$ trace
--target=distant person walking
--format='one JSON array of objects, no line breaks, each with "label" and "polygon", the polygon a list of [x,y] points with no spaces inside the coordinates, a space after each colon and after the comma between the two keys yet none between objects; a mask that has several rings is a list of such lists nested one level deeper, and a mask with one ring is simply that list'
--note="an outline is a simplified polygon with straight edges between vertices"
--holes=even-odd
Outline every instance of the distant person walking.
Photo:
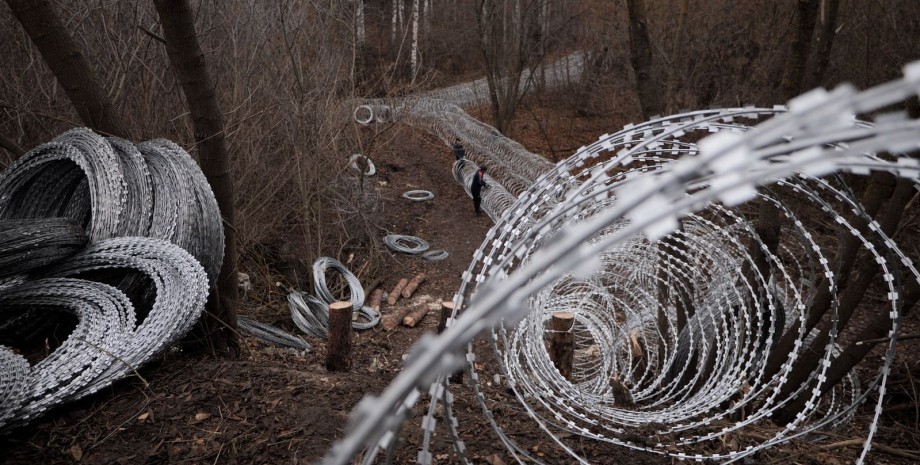
[{"label": "distant person walking", "polygon": [[465,149],[458,137],[452,147],[453,152],[457,161],[461,160],[465,158]]},{"label": "distant person walking", "polygon": [[485,181],[484,176],[487,171],[487,166],[481,166],[479,170],[474,175],[470,189],[473,199],[475,214],[480,216],[481,208],[481,190],[489,187]]}]

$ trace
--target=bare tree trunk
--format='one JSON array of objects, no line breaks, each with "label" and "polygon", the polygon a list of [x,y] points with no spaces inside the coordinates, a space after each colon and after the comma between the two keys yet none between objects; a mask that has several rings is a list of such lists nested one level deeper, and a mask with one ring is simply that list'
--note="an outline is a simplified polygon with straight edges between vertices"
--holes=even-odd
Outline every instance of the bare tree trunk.
[{"label": "bare tree trunk", "polygon": [[[522,85],[522,76],[525,69],[529,69],[531,80],[535,75],[534,71],[541,62],[546,53],[545,38],[540,36],[540,18],[541,10],[539,2],[528,3],[525,8],[518,0],[477,0],[477,25],[480,38],[481,53],[484,59],[494,126],[500,131],[505,131],[510,124],[520,103],[529,89],[532,81],[528,80]],[[529,40],[533,37],[540,37],[538,41]]]},{"label": "bare tree trunk", "polygon": [[[822,278],[817,287],[817,293],[813,299],[805,325],[804,332],[808,333],[818,324],[830,308],[834,297],[833,292],[845,286],[860,249],[860,240],[850,234],[846,234],[839,247],[834,265],[838,278],[835,289],[831,289],[827,278]],[[895,187],[895,177],[887,173],[875,173],[870,178],[870,183],[859,201],[868,217],[875,217],[882,207],[888,200]],[[793,324],[782,336],[770,354],[765,369],[766,376],[773,376],[778,373],[786,357],[793,348],[796,341],[801,323],[797,319]],[[851,223],[855,223],[860,234],[865,234],[868,229],[868,223],[861,218],[851,218]]]},{"label": "bare tree trunk", "polygon": [[401,0],[392,0],[391,29],[391,48],[395,48],[397,28],[397,3]]},{"label": "bare tree trunk", "polygon": [[782,99],[789,100],[799,94],[803,83],[807,60],[810,53],[810,47],[817,17],[818,0],[798,0],[796,15],[796,25],[794,38],[791,47],[789,59],[784,69],[781,84]]},{"label": "bare tree trunk", "polygon": [[13,13],[22,25],[69,98],[84,124],[93,129],[102,133],[130,139],[130,134],[125,124],[116,111],[108,95],[99,84],[95,74],[91,71],[78,45],[67,32],[64,24],[52,8],[47,0],[6,0]]},{"label": "bare tree trunk", "polygon": [[423,0],[423,32],[426,39],[431,36],[431,28],[433,12],[432,9],[432,0]]},{"label": "bare tree trunk", "polygon": [[668,77],[666,93],[666,102],[664,106],[668,111],[668,113],[675,113],[675,103],[677,91],[681,83],[681,77],[684,73],[683,64],[687,62],[683,59],[685,30],[689,7],[688,0],[679,0],[676,35],[674,45],[672,51],[671,66],[668,73]]},{"label": "bare tree trunk", "polygon": [[636,77],[638,95],[643,114],[646,119],[661,112],[662,107],[659,99],[660,87],[658,78],[654,75],[652,67],[653,56],[651,44],[648,34],[644,0],[626,0],[629,17],[629,35],[631,64]]},{"label": "bare tree trunk", "polygon": [[[875,347],[877,343],[869,343],[859,344],[855,343],[848,346],[838,357],[834,359],[826,374],[827,380],[822,387],[822,393],[826,393],[839,382]],[[872,340],[886,336],[891,324],[891,319],[888,312],[878,312],[869,322],[858,336],[857,341]],[[897,310],[902,317],[907,315],[920,297],[920,284],[911,277],[905,285],[904,294],[901,307]],[[800,401],[804,404],[804,398]]]},{"label": "bare tree trunk", "polygon": [[364,9],[364,0],[355,0],[356,4],[355,15],[355,23],[356,39],[358,47],[362,47],[365,45],[366,35]]},{"label": "bare tree trunk", "polygon": [[217,101],[215,90],[206,65],[205,58],[198,41],[191,9],[187,0],[153,0],[161,22],[168,55],[186,98],[192,119],[201,167],[213,190],[223,216],[225,246],[223,263],[216,286],[209,296],[206,313],[190,337],[197,338],[194,342],[202,345],[212,353],[236,355],[240,349],[236,328],[237,284],[236,249],[234,231],[234,202],[233,181],[230,173],[229,158],[225,143],[222,114]]},{"label": "bare tree trunk", "polygon": [[[837,332],[844,329],[879,271],[880,265],[874,260],[868,258],[858,262],[856,269],[856,278],[849,282],[839,298]],[[825,321],[820,328],[820,332],[810,346],[810,350],[803,351],[797,363],[780,392],[780,397],[787,397],[804,382],[818,364],[824,349],[830,341],[831,322]],[[886,235],[891,235],[899,223],[905,207],[914,194],[913,182],[906,179],[899,179],[893,193],[879,219],[880,228]],[[804,399],[809,394],[801,394],[797,398],[776,412],[773,419],[781,424],[787,423],[793,419]]]},{"label": "bare tree trunk", "polygon": [[813,88],[821,85],[828,66],[833,45],[837,30],[837,18],[840,4],[840,0],[824,0],[824,5],[822,23],[820,34],[817,39],[814,64],[808,83],[808,88]]},{"label": "bare tree trunk", "polygon": [[419,36],[419,0],[414,0],[412,8],[412,32],[411,55],[411,64],[412,82],[414,82],[418,73],[418,62],[419,48],[418,44]]}]

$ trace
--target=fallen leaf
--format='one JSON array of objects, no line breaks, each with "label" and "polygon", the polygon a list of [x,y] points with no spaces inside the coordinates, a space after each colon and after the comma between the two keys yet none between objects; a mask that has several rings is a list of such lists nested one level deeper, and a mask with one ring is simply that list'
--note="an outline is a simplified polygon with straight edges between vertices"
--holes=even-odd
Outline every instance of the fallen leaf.
[{"label": "fallen leaf", "polygon": [[144,421],[148,419],[150,415],[150,413],[148,410],[137,417],[137,420],[142,421]]},{"label": "fallen leaf", "polygon": [[484,460],[490,465],[506,465],[504,461],[496,454],[492,454],[492,455],[485,457]]},{"label": "fallen leaf", "polygon": [[196,421],[202,421],[210,417],[211,415],[207,413],[202,412],[198,412],[194,417]]},{"label": "fallen leaf", "polygon": [[78,444],[73,444],[69,449],[69,451],[75,461],[79,461],[82,459],[83,453],[82,449],[81,448]]}]

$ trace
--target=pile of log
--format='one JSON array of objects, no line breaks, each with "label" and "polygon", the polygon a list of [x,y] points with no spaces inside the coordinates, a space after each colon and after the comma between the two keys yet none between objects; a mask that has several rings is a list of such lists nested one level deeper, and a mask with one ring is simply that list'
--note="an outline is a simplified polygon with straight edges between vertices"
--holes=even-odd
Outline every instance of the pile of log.
[{"label": "pile of log", "polygon": [[[409,327],[414,327],[431,311],[441,311],[443,307],[442,303],[427,295],[423,295],[414,302],[394,308],[392,312],[382,317],[381,325],[385,331],[391,331],[402,325]],[[400,280],[387,296],[386,303],[390,306],[394,306],[402,299],[410,299],[427,278],[426,273],[419,273],[410,280],[405,278]],[[384,291],[378,288],[371,295],[370,306],[379,311],[383,301]]]}]

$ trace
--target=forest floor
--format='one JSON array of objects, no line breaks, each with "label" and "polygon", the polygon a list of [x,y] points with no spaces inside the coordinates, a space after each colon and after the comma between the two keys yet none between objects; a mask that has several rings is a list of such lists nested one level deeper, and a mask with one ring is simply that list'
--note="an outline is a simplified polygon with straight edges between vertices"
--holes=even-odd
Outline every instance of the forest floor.
[{"label": "forest floor", "polygon": [[[188,358],[174,351],[140,370],[140,374],[91,397],[56,409],[34,423],[0,439],[0,463],[34,465],[64,463],[121,464],[209,463],[218,464],[304,464],[317,462],[343,434],[350,411],[367,394],[380,394],[400,370],[404,355],[422,334],[436,331],[438,317],[432,313],[414,328],[401,327],[389,332],[379,327],[354,334],[353,366],[348,372],[329,373],[324,367],[324,342],[308,338],[314,349],[308,354],[269,346],[243,335],[243,353],[239,359]],[[439,141],[398,126],[370,155],[380,172],[373,179],[381,190],[386,232],[418,236],[451,254],[445,261],[429,262],[414,256],[394,256],[381,287],[388,291],[400,280],[424,271],[429,278],[412,298],[383,308],[384,315],[427,296],[435,300],[451,300],[463,273],[492,223],[486,216],[474,216],[471,200],[454,182],[451,172],[452,153]],[[869,463],[915,463],[909,452],[920,450],[915,396],[910,395],[916,363],[892,375],[902,394],[898,410],[886,415],[875,441],[888,449],[870,454]],[[490,406],[516,441],[549,464],[577,463],[546,437],[505,388],[487,383]],[[862,444],[848,440],[861,437],[858,426],[837,431],[838,438],[820,445],[807,441],[795,441],[759,454],[744,463],[823,464],[852,463]],[[472,463],[495,465],[513,462],[476,404],[469,388],[456,386],[454,406]],[[550,110],[538,105],[525,112],[512,135],[527,146],[571,152],[584,142],[564,134],[554,141],[542,136]],[[584,440],[570,439],[569,446],[595,463],[670,464],[670,459]],[[285,291],[268,289],[269,298],[246,299],[241,312],[297,333],[288,315]],[[421,442],[420,422],[426,407],[424,399],[401,431],[402,446],[398,449],[393,463],[413,464]],[[568,123],[568,130],[592,137],[620,128],[625,121],[596,120]],[[438,465],[457,463],[446,434],[441,431],[431,448]],[[402,198],[403,191],[425,189],[436,194],[432,201],[415,202]],[[484,360],[479,372],[487,380],[495,375],[494,361]],[[731,447],[755,438],[725,438],[723,447]],[[855,423],[871,421],[871,405],[858,415]],[[769,436],[769,429],[751,433]]]}]

